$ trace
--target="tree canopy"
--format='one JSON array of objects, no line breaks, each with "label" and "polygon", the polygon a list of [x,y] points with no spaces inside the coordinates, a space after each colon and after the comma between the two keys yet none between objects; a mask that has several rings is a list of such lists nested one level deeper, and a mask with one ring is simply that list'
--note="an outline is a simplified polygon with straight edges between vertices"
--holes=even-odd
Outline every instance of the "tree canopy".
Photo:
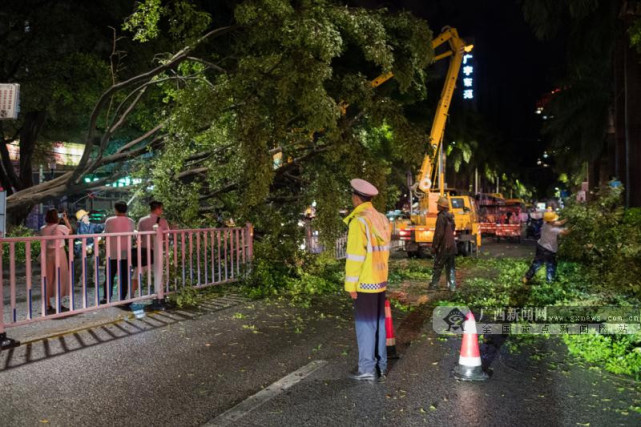
[{"label": "tree canopy", "polygon": [[[138,4],[124,24],[94,37],[98,41],[83,54],[95,64],[94,71],[68,51],[51,55],[52,60],[63,60],[93,75],[91,80],[79,74],[54,73],[51,82],[55,85],[66,76],[68,85],[92,85],[92,90],[63,87],[60,92],[79,109],[73,119],[83,118],[86,132],[68,138],[85,143],[86,149],[77,169],[33,187],[21,186],[9,198],[9,209],[17,209],[47,199],[102,186],[117,176],[135,173],[145,180],[138,190],[143,196],[163,199],[174,219],[191,224],[224,217],[277,224],[292,223],[312,200],[318,203],[319,226],[336,231],[338,209],[347,206],[349,178],[359,176],[370,180],[384,190],[379,202],[383,208],[392,163],[416,168],[426,150],[428,134],[424,119],[416,121],[405,112],[427,97],[427,68],[432,59],[431,32],[426,22],[408,14],[349,7],[332,0],[296,1],[278,0],[206,2],[147,0]],[[375,90],[368,82],[376,76],[392,70],[396,78]],[[61,98],[47,97],[49,115],[59,109]],[[100,173],[106,178],[86,185],[84,175]],[[25,20],[11,28],[21,37]],[[87,111],[85,100],[93,100],[93,112]],[[72,0],[60,3],[70,8],[77,6]],[[123,31],[136,41],[122,39]],[[68,42],[80,55],[84,50]],[[83,40],[90,32],[75,37]]]},{"label": "tree canopy", "polygon": [[[291,231],[306,206],[316,201],[319,227],[330,233],[337,228],[338,210],[348,205],[348,179],[358,176],[371,180],[384,191],[379,203],[384,208],[391,163],[399,160],[418,163],[427,147],[427,128],[406,118],[403,108],[426,97],[425,70],[431,61],[431,33],[426,23],[404,13],[398,14],[347,7],[332,1],[251,1],[239,4],[233,11],[233,29],[217,43],[208,43],[199,50],[199,59],[186,61],[177,72],[190,77],[179,88],[166,91],[170,107],[167,131],[172,137],[165,140],[162,152],[152,160],[151,179],[154,195],[170,202],[169,211],[181,212],[183,221],[191,223],[213,216],[246,219],[259,224],[273,223]],[[396,79],[380,90],[373,90],[368,81],[386,71],[393,71]]]}]

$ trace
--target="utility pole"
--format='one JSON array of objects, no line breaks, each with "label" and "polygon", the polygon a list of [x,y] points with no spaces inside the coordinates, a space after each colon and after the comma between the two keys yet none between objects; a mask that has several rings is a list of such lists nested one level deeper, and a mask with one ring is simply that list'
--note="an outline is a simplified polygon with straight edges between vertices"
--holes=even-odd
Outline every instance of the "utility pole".
[{"label": "utility pole", "polygon": [[479,192],[478,188],[479,184],[478,167],[476,167],[475,170],[475,179],[474,194],[478,194]]}]

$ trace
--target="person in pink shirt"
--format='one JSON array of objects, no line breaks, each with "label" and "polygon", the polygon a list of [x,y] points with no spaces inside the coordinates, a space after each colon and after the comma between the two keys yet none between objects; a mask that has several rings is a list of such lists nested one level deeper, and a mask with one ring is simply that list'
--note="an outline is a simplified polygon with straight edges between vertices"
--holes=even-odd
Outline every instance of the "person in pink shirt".
[{"label": "person in pink shirt", "polygon": [[[138,232],[156,231],[156,227],[164,231],[169,231],[169,225],[166,219],[162,218],[163,212],[163,203],[155,200],[149,203],[150,209],[150,214],[141,218],[138,223]],[[150,260],[147,259],[148,253],[147,245],[148,246],[147,236],[141,236],[140,244],[141,248],[141,256],[139,273],[135,273],[133,281],[132,292],[137,289],[138,281],[137,274],[143,275],[147,270],[149,266],[154,264],[154,258],[155,236],[150,239],[150,247],[149,251],[150,255]]]},{"label": "person in pink shirt", "polygon": [[[118,237],[108,237],[106,243],[108,250],[106,255],[108,260],[107,267],[108,267],[106,280],[103,286],[103,299],[99,302],[103,304],[107,303],[107,283],[109,291],[109,301],[112,301],[114,280],[120,270],[119,280],[120,294],[121,301],[126,298],[129,286],[130,274],[128,263],[128,259],[131,252],[131,236],[122,236]],[[108,218],[105,223],[104,233],[134,233],[134,221],[127,216],[127,204],[123,201],[118,201],[114,206],[116,215]]]},{"label": "person in pink shirt", "polygon": [[[60,293],[59,297],[61,302],[62,297],[68,295],[69,287],[69,281],[68,260],[65,248],[65,240],[62,238],[58,240],[47,240],[44,245],[45,246],[46,268],[46,299],[47,305],[46,314],[56,314],[56,309],[51,306],[51,298],[55,298],[57,285],[60,284]],[[40,232],[41,236],[66,236],[70,234],[71,227],[65,212],[61,215],[65,225],[61,225],[57,209],[49,209],[46,214],[45,219],[46,224],[42,227]],[[68,311],[68,308],[61,305],[59,311]],[[56,280],[56,268],[58,268],[58,277],[59,281]],[[58,258],[58,264],[56,267],[56,253]]]}]

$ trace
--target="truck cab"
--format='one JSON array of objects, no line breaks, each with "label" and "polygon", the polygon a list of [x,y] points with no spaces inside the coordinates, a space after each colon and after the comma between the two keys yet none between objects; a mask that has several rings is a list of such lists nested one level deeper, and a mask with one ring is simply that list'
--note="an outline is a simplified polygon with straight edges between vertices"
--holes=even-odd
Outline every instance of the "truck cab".
[{"label": "truck cab", "polygon": [[[399,230],[399,237],[404,243],[404,247],[409,257],[418,256],[427,251],[432,245],[438,212],[436,202],[440,196],[440,192],[432,192],[419,201],[419,210],[411,216],[411,224],[405,224],[405,227]],[[478,249],[481,245],[480,233],[477,212],[476,203],[472,197],[460,194],[455,190],[446,190],[445,194],[449,201],[450,211],[454,216],[455,222],[455,237],[460,255],[467,255]]]}]

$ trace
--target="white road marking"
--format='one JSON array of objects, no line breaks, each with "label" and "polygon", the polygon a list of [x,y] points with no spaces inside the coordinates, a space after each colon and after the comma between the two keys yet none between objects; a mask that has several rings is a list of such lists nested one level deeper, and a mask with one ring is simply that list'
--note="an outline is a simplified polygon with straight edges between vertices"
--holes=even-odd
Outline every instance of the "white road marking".
[{"label": "white road marking", "polygon": [[327,364],[325,360],[317,360],[306,365],[284,377],[230,409],[210,421],[204,425],[205,427],[222,426],[227,426],[243,417],[252,411],[302,380],[323,366]]}]

